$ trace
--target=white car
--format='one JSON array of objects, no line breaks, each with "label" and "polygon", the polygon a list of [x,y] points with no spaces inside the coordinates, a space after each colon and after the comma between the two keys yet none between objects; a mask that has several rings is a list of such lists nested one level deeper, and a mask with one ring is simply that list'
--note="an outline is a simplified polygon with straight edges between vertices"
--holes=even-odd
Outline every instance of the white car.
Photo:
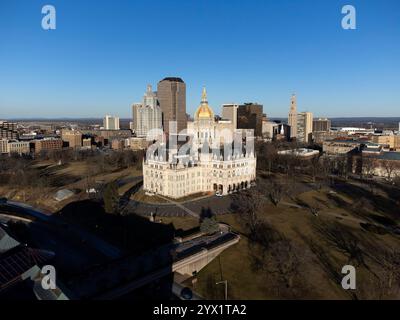
[{"label": "white car", "polygon": [[215,195],[218,197],[222,197],[223,196],[221,192],[219,191],[217,191]]}]

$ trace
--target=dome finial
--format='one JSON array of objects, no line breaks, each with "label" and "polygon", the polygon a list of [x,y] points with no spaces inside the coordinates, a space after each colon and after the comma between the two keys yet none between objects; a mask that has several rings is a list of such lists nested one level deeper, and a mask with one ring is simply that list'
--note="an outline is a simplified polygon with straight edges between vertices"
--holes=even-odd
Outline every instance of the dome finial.
[{"label": "dome finial", "polygon": [[202,103],[207,103],[207,94],[205,86],[203,86],[202,97]]}]

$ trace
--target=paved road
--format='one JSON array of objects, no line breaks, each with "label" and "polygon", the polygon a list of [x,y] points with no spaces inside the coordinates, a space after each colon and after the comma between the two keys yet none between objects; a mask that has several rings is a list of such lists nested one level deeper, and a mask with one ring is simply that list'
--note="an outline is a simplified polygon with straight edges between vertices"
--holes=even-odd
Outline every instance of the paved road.
[{"label": "paved road", "polygon": [[[129,182],[137,181],[137,183],[122,196],[120,200],[120,207],[124,212],[124,214],[134,213],[145,216],[150,216],[152,213],[159,217],[167,216],[182,217],[188,215],[197,218],[201,216],[206,210],[213,214],[225,214],[231,212],[232,195],[222,197],[212,196],[207,196],[181,203],[176,202],[158,195],[157,196],[169,202],[170,203],[163,203],[155,204],[140,202],[130,199],[132,195],[140,190],[143,184],[143,177],[141,176],[130,180]],[[122,184],[127,183],[124,180]]]},{"label": "paved road", "polygon": [[170,203],[166,204],[151,204],[139,202],[132,200],[130,200],[125,210],[129,213],[130,211],[140,215],[148,216],[152,213],[155,213],[157,217],[168,216],[185,216],[190,214],[195,217],[199,217],[204,212],[208,211],[213,214],[224,214],[233,212],[231,211],[232,196],[228,196],[220,197],[214,196],[207,198],[205,198],[178,205]]},{"label": "paved road", "polygon": [[189,209],[182,204],[178,202],[174,201],[160,195],[157,196],[167,201],[173,205],[174,205],[178,208],[182,209],[183,210],[189,215],[190,215],[195,218],[197,218],[201,215],[200,214],[193,211]]}]

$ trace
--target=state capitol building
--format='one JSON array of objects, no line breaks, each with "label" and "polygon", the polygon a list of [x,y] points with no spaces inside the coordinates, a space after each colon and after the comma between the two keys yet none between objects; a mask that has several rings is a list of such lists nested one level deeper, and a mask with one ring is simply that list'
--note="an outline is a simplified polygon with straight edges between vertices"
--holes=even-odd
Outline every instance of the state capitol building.
[{"label": "state capitol building", "polygon": [[202,192],[215,192],[221,195],[225,195],[239,190],[249,188],[254,184],[256,177],[256,158],[254,148],[254,135],[253,130],[243,129],[236,129],[236,121],[216,120],[213,110],[208,104],[206,90],[203,88],[202,100],[194,116],[194,120],[187,123],[186,143],[179,148],[163,142],[156,143],[149,147],[146,158],[143,163],[144,191],[150,192],[175,199]]}]

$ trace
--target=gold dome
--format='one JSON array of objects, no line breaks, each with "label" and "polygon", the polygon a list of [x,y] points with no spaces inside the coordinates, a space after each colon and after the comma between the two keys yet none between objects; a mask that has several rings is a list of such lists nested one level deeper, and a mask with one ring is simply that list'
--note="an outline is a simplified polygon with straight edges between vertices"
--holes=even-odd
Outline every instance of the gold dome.
[{"label": "gold dome", "polygon": [[195,118],[200,119],[213,119],[214,115],[214,114],[211,108],[208,104],[207,97],[206,89],[204,88],[203,87],[202,99],[201,103],[197,110],[195,114]]}]

